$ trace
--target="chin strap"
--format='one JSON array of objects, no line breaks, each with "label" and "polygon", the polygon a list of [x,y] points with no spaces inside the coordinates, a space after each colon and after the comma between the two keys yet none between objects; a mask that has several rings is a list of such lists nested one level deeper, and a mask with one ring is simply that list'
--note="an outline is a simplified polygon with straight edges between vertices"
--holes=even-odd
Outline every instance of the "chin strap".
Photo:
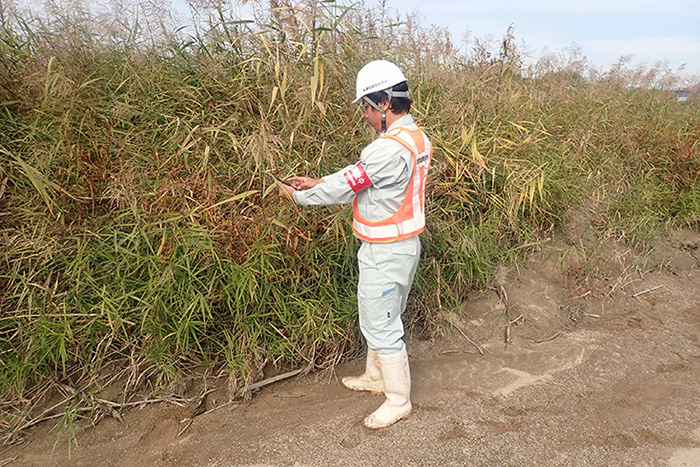
[{"label": "chin strap", "polygon": [[[370,99],[366,97],[363,97],[362,100],[378,111],[382,113],[382,132],[386,132],[386,112],[382,109],[374,102]],[[395,91],[391,88],[383,90],[387,95],[388,102],[391,103],[391,99],[394,97],[409,97],[409,91]]]},{"label": "chin strap", "polygon": [[[393,91],[392,87],[383,91],[387,94],[389,103],[391,103],[391,99],[394,97],[404,97],[409,98],[409,91]],[[386,132],[386,115],[384,111],[382,111],[382,133]]]}]

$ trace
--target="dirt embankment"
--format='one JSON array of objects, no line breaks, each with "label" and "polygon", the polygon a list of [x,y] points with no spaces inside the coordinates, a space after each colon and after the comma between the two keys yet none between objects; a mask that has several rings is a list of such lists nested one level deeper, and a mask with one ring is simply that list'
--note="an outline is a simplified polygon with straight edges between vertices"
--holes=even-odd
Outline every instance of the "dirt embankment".
[{"label": "dirt embankment", "polygon": [[70,452],[64,442],[53,450],[56,434],[47,423],[33,429],[23,444],[2,449],[0,465],[172,466],[287,465],[415,465],[700,466],[700,233],[693,231],[676,232],[661,241],[653,254],[641,257],[614,243],[589,249],[586,254],[575,246],[587,242],[585,230],[574,229],[552,243],[541,256],[519,271],[503,271],[496,289],[476,294],[467,301],[462,316],[448,316],[452,325],[441,338],[409,342],[412,374],[414,411],[411,417],[386,430],[368,431],[361,420],[381,403],[382,397],[348,391],[341,386],[338,377],[362,371],[362,359],[341,366],[332,374],[302,376],[266,387],[251,401],[226,405],[225,387],[208,395],[206,413],[185,421],[194,408],[157,404],[123,413],[123,421],[107,417],[96,426],[79,430]]}]

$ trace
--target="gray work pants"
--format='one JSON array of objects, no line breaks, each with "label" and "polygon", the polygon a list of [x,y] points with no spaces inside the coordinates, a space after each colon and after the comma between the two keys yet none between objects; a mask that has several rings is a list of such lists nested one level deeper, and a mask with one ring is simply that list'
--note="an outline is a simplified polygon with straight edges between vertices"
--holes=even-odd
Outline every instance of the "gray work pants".
[{"label": "gray work pants", "polygon": [[381,355],[393,354],[402,350],[404,346],[403,338],[404,332],[401,315],[405,309],[408,297],[418,264],[421,248],[418,235],[401,241],[386,244],[363,242],[358,253],[359,272],[358,293],[358,302],[360,327],[370,349]]}]

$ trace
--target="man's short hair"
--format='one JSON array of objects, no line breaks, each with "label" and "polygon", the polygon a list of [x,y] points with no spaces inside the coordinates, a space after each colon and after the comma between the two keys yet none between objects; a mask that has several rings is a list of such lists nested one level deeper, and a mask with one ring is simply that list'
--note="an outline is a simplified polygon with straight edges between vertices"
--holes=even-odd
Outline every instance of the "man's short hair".
[{"label": "man's short hair", "polygon": [[[409,97],[392,97],[390,103],[390,110],[395,114],[401,114],[410,112],[412,101]],[[377,104],[383,100],[388,100],[388,94],[384,91],[379,91],[377,92],[371,93],[365,96]],[[395,91],[408,91],[408,86],[406,81],[393,85],[392,90]]]}]

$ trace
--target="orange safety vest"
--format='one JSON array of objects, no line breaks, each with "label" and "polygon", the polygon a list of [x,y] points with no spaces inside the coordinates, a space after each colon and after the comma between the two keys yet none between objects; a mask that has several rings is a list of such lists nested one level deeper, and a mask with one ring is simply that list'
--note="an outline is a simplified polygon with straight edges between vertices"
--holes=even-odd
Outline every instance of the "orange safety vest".
[{"label": "orange safety vest", "polygon": [[424,194],[425,184],[432,156],[432,146],[426,135],[419,129],[413,131],[403,127],[399,127],[391,130],[381,137],[393,139],[401,144],[411,152],[413,165],[412,176],[407,188],[404,199],[397,212],[385,220],[374,222],[364,219],[359,213],[357,207],[357,196],[354,200],[353,205],[354,214],[353,221],[353,229],[356,235],[362,240],[373,243],[389,243],[405,239],[420,234],[424,229],[425,224],[424,203]]}]

